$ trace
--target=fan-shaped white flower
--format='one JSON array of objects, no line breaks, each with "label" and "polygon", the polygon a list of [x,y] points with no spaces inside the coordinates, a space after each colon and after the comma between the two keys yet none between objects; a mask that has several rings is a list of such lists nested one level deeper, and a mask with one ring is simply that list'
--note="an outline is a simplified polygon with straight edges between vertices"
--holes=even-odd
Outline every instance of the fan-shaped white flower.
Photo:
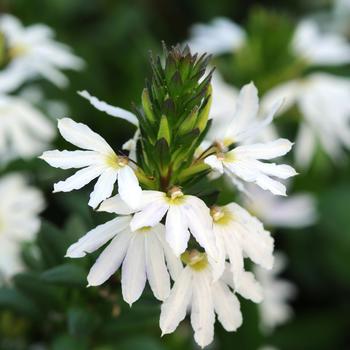
[{"label": "fan-shaped white flower", "polygon": [[308,193],[298,193],[282,199],[271,195],[255,186],[247,186],[247,190],[250,196],[242,196],[246,208],[268,226],[277,227],[282,227],[299,228],[309,226],[315,223],[317,217],[316,200],[312,194]]},{"label": "fan-shaped white flower", "polygon": [[4,34],[9,51],[10,61],[0,73],[0,91],[7,92],[14,90],[24,83],[26,80],[41,76],[61,87],[67,85],[68,81],[66,77],[59,71],[62,69],[81,69],[83,66],[83,61],[72,53],[69,47],[53,40],[54,33],[48,26],[41,24],[32,25],[26,28],[22,26],[18,19],[10,15],[1,15],[0,20],[0,32]]},{"label": "fan-shaped white flower", "polygon": [[139,126],[137,116],[131,112],[126,110],[119,107],[113,106],[105,102],[98,99],[85,90],[79,92],[78,91],[79,95],[86,99],[97,109],[106,113],[111,116],[122,119],[132,124],[137,127],[134,136],[123,144],[122,149],[129,151],[129,159],[136,161],[136,145],[140,135],[140,131],[138,127]]},{"label": "fan-shaped white flower", "polygon": [[202,200],[195,196],[189,195],[185,195],[178,187],[174,187],[167,193],[159,191],[143,191],[141,201],[139,208],[140,211],[135,214],[131,222],[131,226],[132,230],[136,230],[146,226],[153,226],[160,222],[162,218],[166,215],[165,225],[166,227],[166,239],[176,256],[178,256],[185,251],[191,233],[197,241],[206,251],[209,255],[215,259],[216,255],[216,251],[215,238],[212,229],[212,221],[209,209]]},{"label": "fan-shaped white flower", "polygon": [[190,310],[191,316],[191,324],[194,331],[194,337],[196,342],[202,347],[209,345],[213,340],[214,334],[215,312],[219,321],[226,331],[235,331],[242,323],[242,318],[239,301],[231,289],[235,291],[243,296],[256,302],[262,301],[262,291],[260,285],[256,282],[252,273],[246,271],[239,288],[236,288],[232,280],[232,274],[226,272],[223,277],[214,282],[213,279],[212,269],[205,254],[196,251],[192,251],[183,258],[186,260],[187,265],[178,276],[168,298],[163,303],[161,308],[160,323],[160,327],[163,335],[174,332],[181,321],[185,318],[187,310]]},{"label": "fan-shaped white flower", "polygon": [[270,106],[271,102],[279,98],[284,97],[286,102],[283,109],[279,112],[285,111],[296,103],[304,118],[304,122],[301,123],[296,143],[296,148],[295,152],[297,164],[302,167],[307,167],[311,162],[318,140],[331,159],[338,160],[343,154],[342,147],[350,148],[350,80],[325,73],[315,73],[309,75],[302,79],[291,81],[276,87],[267,94],[264,98],[264,106]]},{"label": "fan-shaped white flower", "polygon": [[37,155],[47,148],[48,144],[55,135],[55,130],[53,126],[41,112],[23,99],[16,97],[4,95],[0,95],[0,162],[3,163],[19,157],[24,158],[29,158]]},{"label": "fan-shaped white flower", "polygon": [[19,174],[10,174],[0,178],[0,195],[1,199],[0,204],[0,275],[7,279],[23,269],[21,258],[21,244],[34,238],[40,227],[40,219],[37,215],[44,209],[44,201],[40,192],[36,189],[27,185],[25,177]]},{"label": "fan-shaped white flower", "polygon": [[58,121],[58,127],[61,134],[67,141],[78,147],[84,149],[84,151],[60,151],[56,150],[44,152],[41,158],[52,166],[64,169],[77,168],[83,168],[64,181],[60,181],[54,185],[54,192],[67,192],[81,188],[93,180],[98,177],[94,190],[90,196],[89,205],[95,208],[105,199],[111,196],[116,181],[118,181],[118,191],[122,199],[132,207],[138,207],[142,191],[137,178],[133,170],[128,164],[128,159],[117,155],[104,139],[85,125],[81,123],[77,123],[68,118],[63,118]]},{"label": "fan-shaped white flower", "polygon": [[294,52],[298,57],[306,60],[309,64],[318,65],[341,65],[350,62],[350,45],[345,37],[336,33],[322,32],[319,27],[316,21],[309,19],[305,19],[300,22],[297,27],[292,42],[292,48]]},{"label": "fan-shaped white flower", "polygon": [[273,265],[273,255],[274,241],[269,232],[265,230],[262,223],[256,218],[251,215],[244,209],[234,202],[222,207],[216,206],[211,207],[211,213],[213,220],[213,230],[217,241],[218,251],[218,256],[216,269],[214,269],[214,274],[218,277],[221,275],[225,267],[225,261],[227,257],[231,264],[233,279],[236,286],[239,286],[241,277],[244,273],[244,257],[250,258],[254,263],[259,265],[266,269],[271,269]]},{"label": "fan-shaped white flower", "polygon": [[[277,195],[285,195],[286,190],[284,185],[270,177],[271,176],[283,179],[296,175],[295,169],[287,165],[279,165],[272,163],[266,163],[259,160],[269,160],[284,155],[289,152],[292,146],[291,142],[285,139],[278,139],[274,141],[264,143],[246,144],[235,147],[229,152],[225,147],[236,142],[240,143],[254,136],[272,121],[273,116],[280,106],[281,102],[275,103],[267,117],[261,120],[256,117],[259,109],[259,104],[256,87],[251,83],[243,87],[239,95],[233,120],[227,128],[227,132],[223,136],[222,141],[222,153],[210,155],[203,160],[213,169],[221,174],[226,173],[236,182],[236,177],[248,182],[253,182],[262,188],[268,190]],[[250,123],[247,124],[247,119]]]},{"label": "fan-shaped white flower", "polygon": [[255,271],[257,279],[262,287],[264,296],[263,300],[259,305],[262,329],[266,332],[271,332],[275,327],[284,323],[291,317],[293,312],[291,307],[287,302],[294,297],[296,293],[296,288],[292,283],[286,280],[277,278],[277,275],[281,273],[284,269],[286,264],[286,258],[280,253],[275,255],[275,263],[272,270],[266,270],[259,267],[255,267]]},{"label": "fan-shaped white flower", "polygon": [[228,52],[232,52],[236,49],[241,46],[245,39],[245,33],[240,26],[229,20],[230,19],[219,17],[221,18],[216,18],[209,24],[196,24],[192,26],[190,33],[191,39],[187,42],[193,52],[208,53],[216,55]]},{"label": "fan-shaped white flower", "polygon": [[[110,241],[108,245],[103,251],[91,269],[87,277],[89,286],[97,286],[103,283],[122,266],[122,292],[124,300],[130,305],[139,299],[145,287],[147,279],[155,297],[160,300],[164,300],[170,294],[170,280],[168,270],[174,279],[182,269],[182,264],[169,247],[164,238],[165,232],[164,225],[158,224],[153,227],[144,227],[132,232],[130,228],[131,215],[123,215],[98,226],[90,231],[77,242],[68,248],[66,257],[79,258],[95,251]],[[117,196],[102,203],[100,210],[105,209],[109,212],[120,212],[120,208],[123,208],[122,212],[131,214],[133,210],[128,208]]]}]

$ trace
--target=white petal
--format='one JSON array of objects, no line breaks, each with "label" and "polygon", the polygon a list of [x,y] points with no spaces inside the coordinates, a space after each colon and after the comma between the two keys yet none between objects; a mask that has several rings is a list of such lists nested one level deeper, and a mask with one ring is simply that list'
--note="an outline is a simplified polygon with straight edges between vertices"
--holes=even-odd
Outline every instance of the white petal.
[{"label": "white petal", "polygon": [[69,118],[63,118],[58,121],[58,127],[62,136],[69,142],[74,145],[83,149],[91,150],[106,154],[113,153],[115,152],[112,149],[104,139],[99,135],[93,131],[86,125],[81,123],[77,123]]},{"label": "white petal", "polygon": [[98,226],[91,230],[68,248],[66,255],[66,257],[74,258],[78,258],[83,257],[88,253],[92,253],[106,243],[116,235],[120,232],[126,229],[129,225],[131,217],[118,217],[114,219],[103,224]]},{"label": "white petal", "polygon": [[180,206],[176,205],[172,205],[169,209],[167,214],[166,221],[166,240],[176,256],[178,256],[186,250],[188,241],[190,237],[190,234],[188,230],[187,218],[183,214]]},{"label": "white petal", "polygon": [[238,146],[232,151],[235,156],[239,159],[249,158],[258,159],[264,159],[266,160],[285,155],[287,153],[291,150],[293,144],[289,140],[280,138],[274,141],[263,143],[259,143],[255,144]]},{"label": "white petal", "polygon": [[120,215],[127,215],[131,214],[135,212],[135,210],[131,208],[121,199],[119,194],[116,195],[103,201],[100,206],[99,205],[98,211],[103,211]]},{"label": "white petal", "polygon": [[267,175],[277,177],[282,179],[286,179],[293,176],[297,175],[297,173],[295,169],[288,165],[282,164],[269,163],[265,163],[258,161],[256,161],[256,168]]},{"label": "white petal", "polygon": [[88,205],[92,207],[92,208],[96,208],[102,201],[111,196],[111,195],[113,191],[114,185],[117,179],[117,172],[115,169],[109,168],[103,171],[103,172],[96,183],[93,191],[90,195],[90,201],[89,199]]},{"label": "white petal", "polygon": [[202,270],[204,271],[194,273],[193,286],[193,292],[191,314],[191,324],[194,331],[194,339],[201,347],[205,347],[213,341],[214,335],[214,327],[215,319],[214,306],[211,287],[210,285],[211,281],[207,270]]},{"label": "white petal", "polygon": [[226,138],[232,138],[235,142],[236,135],[241,132],[245,130],[247,125],[249,125],[249,121],[253,120],[257,117],[259,106],[258,92],[253,82],[249,84],[244,85],[240,91],[236,106],[235,114],[231,123],[228,127],[226,134]]},{"label": "white petal", "polygon": [[242,315],[240,309],[240,304],[236,296],[230,290],[224,282],[218,281],[212,285],[213,296],[214,306],[216,312],[218,316],[218,319],[223,326],[226,331],[234,331],[241,326],[243,320]]},{"label": "white petal", "polygon": [[121,168],[118,172],[118,191],[122,199],[132,208],[136,208],[140,206],[141,202],[142,190],[140,186],[137,178],[134,172],[130,167],[126,165]]},{"label": "white petal", "polygon": [[145,248],[146,270],[148,280],[151,288],[155,297],[159,300],[165,300],[169,296],[170,290],[170,279],[168,271],[165,262],[164,254],[162,246],[160,242],[157,237],[156,233],[152,230],[145,233]]},{"label": "white petal", "polygon": [[139,299],[144,289],[146,282],[145,250],[145,239],[143,233],[135,232],[129,246],[122,268],[122,292],[123,298],[130,306]]},{"label": "white petal", "polygon": [[316,142],[315,131],[309,126],[305,123],[301,123],[297,136],[295,144],[295,151],[294,153],[295,157],[295,161],[298,166],[303,169],[307,169],[310,165],[315,152]]},{"label": "white petal", "polygon": [[262,188],[262,189],[271,191],[274,195],[286,196],[286,186],[281,183],[269,177],[264,175],[260,175],[256,180],[256,184]]},{"label": "white petal", "polygon": [[97,152],[93,151],[69,151],[63,150],[65,151],[52,150],[54,151],[47,151],[42,154],[39,158],[43,159],[50,165],[54,167],[63,169],[78,168],[86,167],[99,162],[101,158]]},{"label": "white petal", "polygon": [[208,165],[213,169],[217,171],[222,174],[224,173],[222,162],[218,159],[216,155],[212,155],[208,157],[207,156],[204,160],[204,163]]},{"label": "white petal", "polygon": [[132,113],[124,109],[110,105],[103,101],[98,100],[97,98],[91,95],[85,90],[83,91],[78,92],[79,95],[85,98],[90,101],[91,104],[97,109],[101,111],[105,112],[110,115],[127,121],[136,126],[138,126],[138,120],[135,114]]},{"label": "white petal", "polygon": [[149,204],[147,207],[134,215],[130,225],[132,230],[134,231],[143,227],[150,226],[154,226],[159,223],[167,211],[169,206],[164,200],[160,200]]},{"label": "white petal", "polygon": [[181,262],[181,259],[177,257],[176,256],[173,251],[170,247],[165,238],[165,228],[163,224],[158,224],[160,225],[155,226],[153,230],[156,234],[162,246],[166,261],[167,266],[171,277],[175,281],[183,269],[183,266]]},{"label": "white petal", "polygon": [[79,189],[83,187],[97,177],[101,175],[105,168],[101,166],[90,166],[77,171],[76,173],[65,180],[54,184],[54,192],[67,192]]},{"label": "white petal", "polygon": [[185,204],[181,206],[181,212],[186,216],[189,228],[192,234],[200,245],[204,248],[209,255],[215,260],[217,253],[216,242],[212,226],[213,225],[212,220],[209,209],[202,200],[194,196],[186,196],[186,200]]},{"label": "white petal", "polygon": [[126,229],[118,234],[101,254],[91,269],[87,277],[89,286],[97,286],[103,283],[113,274],[118,270],[125,256],[130,240],[132,236],[129,229]]},{"label": "white petal", "polygon": [[180,322],[185,318],[187,309],[190,303],[192,295],[192,278],[193,278],[191,269],[187,267],[183,269],[183,270],[176,281],[171,291],[169,296],[163,303],[161,307],[160,322],[160,327],[162,331],[162,335],[174,332]]}]

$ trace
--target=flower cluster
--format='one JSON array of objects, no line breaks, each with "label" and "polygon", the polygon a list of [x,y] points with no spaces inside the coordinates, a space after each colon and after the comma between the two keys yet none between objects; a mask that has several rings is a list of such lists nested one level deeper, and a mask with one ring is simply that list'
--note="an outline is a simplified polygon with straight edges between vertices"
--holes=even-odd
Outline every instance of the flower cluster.
[{"label": "flower cluster", "polygon": [[[279,99],[284,99],[285,104],[276,112],[279,116],[292,109],[292,114],[299,115],[291,108],[296,107],[302,117],[296,138],[295,159],[298,166],[306,169],[312,162],[318,143],[332,159],[338,161],[344,154],[344,149],[350,149],[350,129],[349,125],[350,115],[350,79],[326,72],[323,67],[334,67],[350,63],[350,46],[344,34],[322,30],[314,19],[307,18],[300,21],[292,32],[291,37],[282,51],[282,55],[286,56],[288,61],[286,66],[275,74],[276,77],[266,84],[267,88],[262,98],[262,109],[267,112]],[[253,49],[256,42],[259,38],[259,32],[254,32],[254,28],[247,32],[237,24],[225,18],[216,18],[209,25],[201,24],[193,25],[191,33],[191,37],[188,43],[190,47],[200,52],[211,52],[217,57],[230,54],[239,57]],[[232,86],[224,88],[219,76],[218,83],[222,90],[231,89],[231,93],[226,93],[226,98],[232,101],[237,93]],[[221,104],[222,120],[217,124],[226,125],[228,114]],[[273,54],[278,58],[281,53],[279,47],[276,43],[274,51],[270,48],[269,57]],[[268,24],[269,17],[257,20]]]},{"label": "flower cluster", "polygon": [[106,104],[85,91],[80,94],[102,111],[130,122],[137,127],[135,135],[124,147],[130,153],[115,152],[107,142],[87,126],[67,118],[58,121],[58,128],[64,139],[83,150],[46,151],[40,157],[52,166],[64,169],[81,168],[74,175],[54,185],[54,192],[78,190],[97,178],[94,189],[90,196],[89,206],[115,215],[113,219],[91,230],[67,250],[67,257],[79,258],[95,251],[108,243],[88,274],[89,286],[97,286],[107,281],[121,266],[122,298],[131,305],[139,299],[147,281],[155,297],[163,302],[159,324],[163,334],[172,333],[190,310],[196,342],[203,347],[213,342],[215,313],[226,331],[234,331],[243,323],[237,294],[256,302],[263,300],[262,288],[245,265],[245,257],[265,269],[272,269],[274,240],[259,221],[236,202],[222,203],[216,195],[209,200],[197,187],[201,182],[207,191],[216,187],[207,175],[212,172],[227,176],[238,189],[244,189],[246,182],[278,195],[285,195],[285,187],[277,179],[285,179],[297,174],[292,167],[268,162],[285,154],[291,149],[292,143],[285,139],[278,139],[271,142],[249,143],[249,139],[270,123],[281,102],[277,101],[262,123],[257,118],[259,108],[258,93],[253,83],[244,86],[239,95],[234,115],[225,132],[210,139],[212,92],[211,80],[212,72],[206,73],[209,56],[192,54],[189,49],[177,46],[169,50],[164,47],[164,64],[159,57],[151,59],[153,75],[142,92],[141,105],[131,112]]}]

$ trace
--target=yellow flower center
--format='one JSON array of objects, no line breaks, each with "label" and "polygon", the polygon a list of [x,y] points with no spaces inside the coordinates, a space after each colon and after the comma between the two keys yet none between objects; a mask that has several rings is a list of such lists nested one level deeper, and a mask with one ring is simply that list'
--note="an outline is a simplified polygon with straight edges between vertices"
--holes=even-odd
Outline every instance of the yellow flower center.
[{"label": "yellow flower center", "polygon": [[190,251],[185,251],[181,256],[182,261],[193,269],[197,271],[199,271],[205,269],[208,265],[208,261],[206,253],[204,253],[200,252],[195,249],[194,249]]},{"label": "yellow flower center", "polygon": [[27,46],[22,44],[19,44],[9,48],[8,54],[11,59],[24,55],[28,52],[28,48]]},{"label": "yellow flower center", "polygon": [[138,233],[146,233],[150,231],[152,227],[150,226],[144,226],[137,230]]},{"label": "yellow flower center", "polygon": [[214,223],[214,224],[223,225],[227,225],[233,220],[233,216],[231,212],[227,209],[224,207],[214,206],[210,208],[210,213],[213,219]]},{"label": "yellow flower center", "polygon": [[114,153],[112,153],[107,155],[105,160],[107,165],[110,167],[117,169],[123,167],[128,164],[128,158],[123,156],[118,156]]},{"label": "yellow flower center", "polygon": [[183,193],[179,187],[175,186],[168,191],[166,198],[169,203],[170,204],[174,205],[178,205],[183,203],[185,197]]}]

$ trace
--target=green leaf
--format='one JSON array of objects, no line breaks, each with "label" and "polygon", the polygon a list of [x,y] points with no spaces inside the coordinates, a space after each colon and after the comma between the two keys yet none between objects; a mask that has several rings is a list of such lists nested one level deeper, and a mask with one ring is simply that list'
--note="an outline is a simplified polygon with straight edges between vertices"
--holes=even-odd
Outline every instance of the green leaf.
[{"label": "green leaf", "polygon": [[167,118],[165,115],[162,115],[158,132],[157,139],[158,140],[162,139],[162,138],[166,140],[166,141],[169,146],[171,142],[171,138],[169,126]]},{"label": "green leaf", "polygon": [[67,264],[60,265],[50,269],[42,273],[40,277],[44,281],[51,284],[63,285],[83,287],[86,283],[86,271],[81,267],[75,264],[71,264],[67,263]]},{"label": "green leaf", "polygon": [[84,308],[73,308],[68,310],[68,330],[70,335],[80,337],[86,337],[90,335],[96,328],[99,322],[97,315],[88,310]]}]

